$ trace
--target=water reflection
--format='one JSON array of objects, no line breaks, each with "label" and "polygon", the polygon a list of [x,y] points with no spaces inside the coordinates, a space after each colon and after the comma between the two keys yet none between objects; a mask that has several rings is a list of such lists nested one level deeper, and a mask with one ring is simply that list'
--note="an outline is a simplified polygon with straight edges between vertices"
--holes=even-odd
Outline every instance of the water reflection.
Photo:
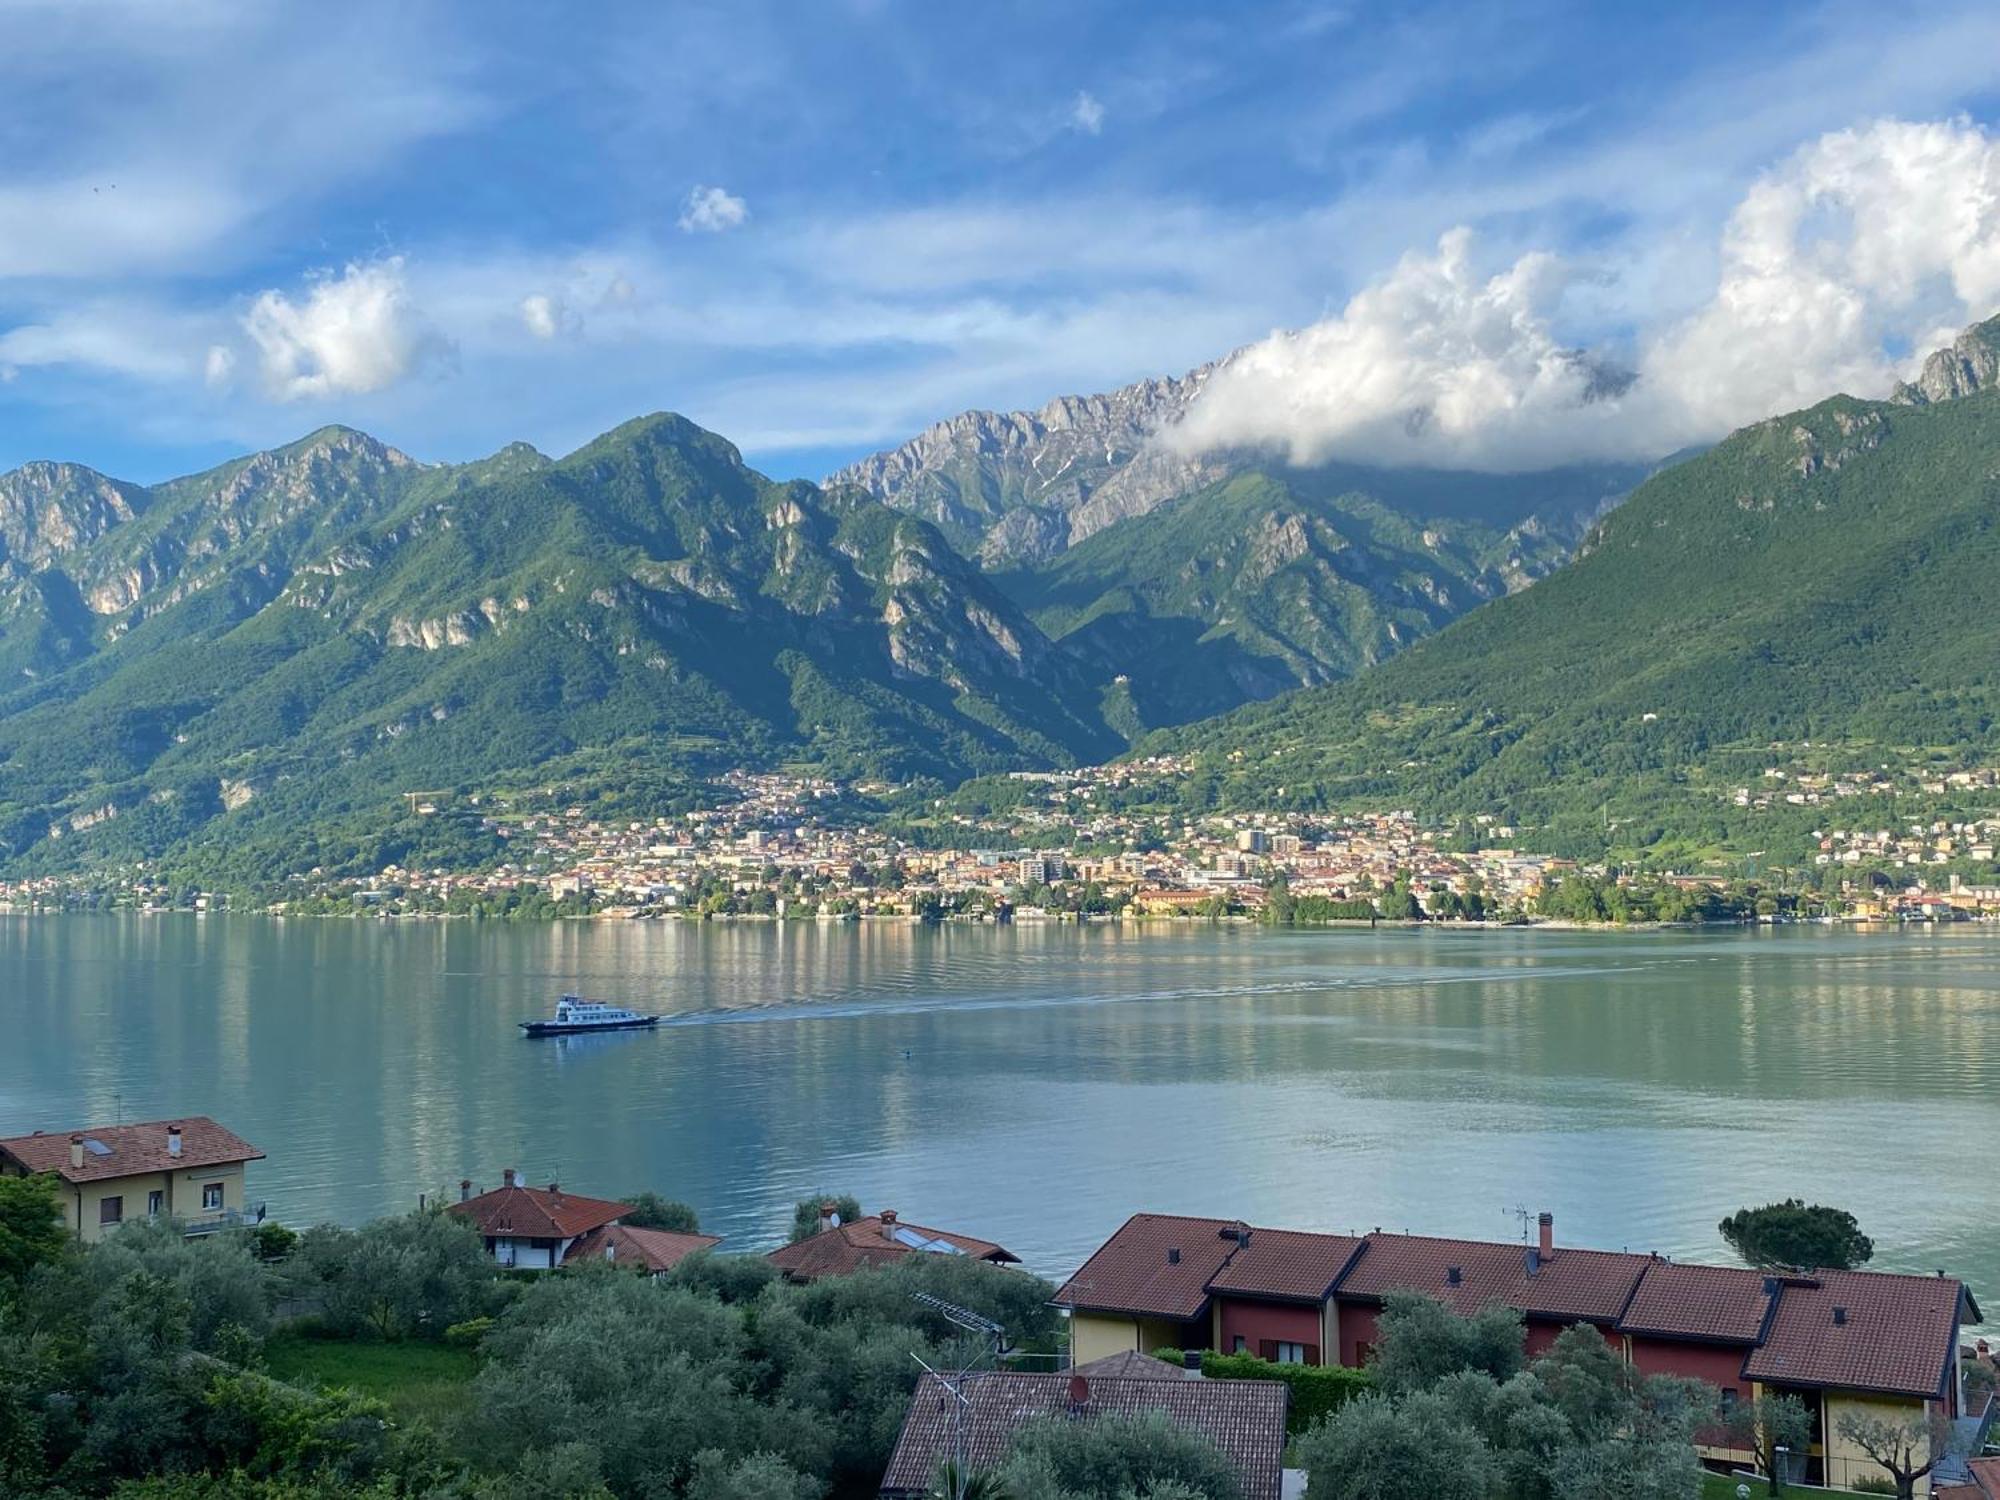
[{"label": "water reflection", "polygon": [[[2000,940],[1983,932],[1655,934],[1268,933],[1240,928],[911,927],[888,924],[503,924],[81,917],[0,919],[0,1129],[57,1128],[95,1119],[215,1113],[267,1149],[255,1191],[286,1219],[359,1218],[507,1166],[612,1196],[647,1186],[697,1203],[707,1226],[746,1246],[780,1234],[791,1200],[822,1185],[994,1236],[1046,1271],[1064,1271],[1134,1207],[1237,1213],[1266,1222],[1341,1229],[1381,1225],[1507,1237],[1515,1204],[1553,1208],[1561,1235],[1579,1242],[1715,1256],[1714,1222],[1741,1203],[1798,1193],[1855,1208],[1891,1267],[1950,1266],[2000,1296],[2000,1249],[1987,1231],[1994,1195],[1970,1145],[1992,1136],[2000,1052]],[[671,1016],[659,1031],[524,1041],[514,1025],[574,989]]]}]

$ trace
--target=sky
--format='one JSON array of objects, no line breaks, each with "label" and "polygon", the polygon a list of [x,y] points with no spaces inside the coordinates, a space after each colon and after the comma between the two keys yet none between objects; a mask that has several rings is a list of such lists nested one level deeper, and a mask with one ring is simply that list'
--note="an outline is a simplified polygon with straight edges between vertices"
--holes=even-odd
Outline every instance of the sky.
[{"label": "sky", "polygon": [[1188,369],[1242,348],[1167,442],[1268,447],[1305,462],[1334,457],[1523,469],[1590,456],[1655,456],[1843,389],[1875,396],[1962,324],[2000,310],[2000,6],[1951,0],[1896,11],[1865,5],[1176,3],[920,4],[913,0],[547,5],[0,0],[0,467],[58,457],[147,483],[344,421],[427,460],[467,460],[520,438],[558,455],[638,413],[674,409],[727,436],[767,473],[814,478],[968,407],[1009,409]]}]

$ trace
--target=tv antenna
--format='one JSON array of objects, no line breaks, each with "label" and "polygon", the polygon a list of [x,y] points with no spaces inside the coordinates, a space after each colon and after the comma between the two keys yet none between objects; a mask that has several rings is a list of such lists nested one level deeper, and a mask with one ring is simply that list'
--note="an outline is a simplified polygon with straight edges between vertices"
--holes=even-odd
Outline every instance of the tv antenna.
[{"label": "tv antenna", "polygon": [[970,1309],[925,1292],[914,1293],[911,1299],[941,1316],[949,1324],[990,1342],[973,1363],[951,1373],[940,1372],[912,1350],[912,1358],[934,1379],[948,1401],[949,1455],[947,1462],[948,1500],[965,1500],[970,1484],[970,1421],[971,1401],[966,1389],[982,1372],[975,1365],[989,1356],[996,1361],[1007,1351],[1004,1326]]}]

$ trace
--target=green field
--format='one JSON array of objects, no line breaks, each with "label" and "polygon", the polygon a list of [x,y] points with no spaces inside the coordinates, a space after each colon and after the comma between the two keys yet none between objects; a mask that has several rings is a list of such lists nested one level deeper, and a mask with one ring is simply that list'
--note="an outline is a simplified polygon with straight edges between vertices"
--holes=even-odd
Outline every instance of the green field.
[{"label": "green field", "polygon": [[476,1356],[467,1349],[425,1342],[368,1342],[310,1339],[294,1335],[276,1335],[266,1345],[266,1365],[271,1376],[303,1386],[344,1387],[385,1401],[399,1417],[439,1423],[462,1412],[470,1400],[470,1383],[477,1368]]}]

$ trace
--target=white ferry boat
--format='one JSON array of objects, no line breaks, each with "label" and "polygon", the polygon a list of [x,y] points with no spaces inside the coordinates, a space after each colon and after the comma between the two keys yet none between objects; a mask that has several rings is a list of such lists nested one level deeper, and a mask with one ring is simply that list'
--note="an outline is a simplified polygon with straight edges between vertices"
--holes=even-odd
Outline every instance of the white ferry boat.
[{"label": "white ferry boat", "polygon": [[640,1013],[601,1002],[584,1000],[574,995],[565,995],[559,1000],[554,1016],[550,1019],[521,1021],[518,1025],[529,1037],[655,1027],[661,1019],[660,1015]]}]

